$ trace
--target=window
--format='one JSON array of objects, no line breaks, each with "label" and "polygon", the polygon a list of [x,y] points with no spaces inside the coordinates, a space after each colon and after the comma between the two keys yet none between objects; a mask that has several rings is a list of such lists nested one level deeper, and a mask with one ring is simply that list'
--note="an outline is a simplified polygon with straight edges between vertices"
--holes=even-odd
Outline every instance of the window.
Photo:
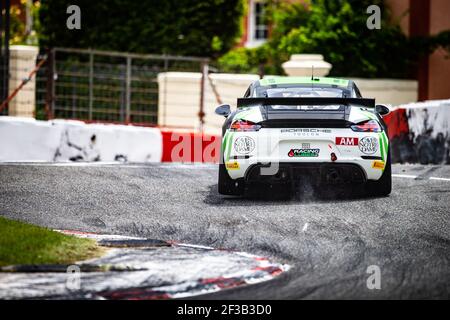
[{"label": "window", "polygon": [[264,0],[249,0],[249,14],[247,22],[248,38],[246,43],[246,47],[254,47],[258,46],[262,44],[267,40],[268,36],[268,26],[265,20],[265,8],[266,4]]},{"label": "window", "polygon": [[264,95],[267,97],[291,97],[295,98],[310,97],[330,97],[339,98],[343,96],[343,90],[338,89],[334,88],[320,88],[306,87],[300,88],[302,87],[295,87],[297,88],[291,87],[293,88],[273,88],[267,89]]},{"label": "window", "polygon": [[259,40],[266,40],[268,36],[268,27],[265,23],[264,16],[264,8],[265,4],[262,2],[255,2],[254,5],[255,28],[254,29],[254,39]]},{"label": "window", "polygon": [[265,86],[261,86],[257,88],[256,97],[296,97],[300,98],[305,97],[333,97],[337,98],[344,97],[349,95],[349,90],[340,88],[312,86],[290,85],[281,87],[274,88]]}]

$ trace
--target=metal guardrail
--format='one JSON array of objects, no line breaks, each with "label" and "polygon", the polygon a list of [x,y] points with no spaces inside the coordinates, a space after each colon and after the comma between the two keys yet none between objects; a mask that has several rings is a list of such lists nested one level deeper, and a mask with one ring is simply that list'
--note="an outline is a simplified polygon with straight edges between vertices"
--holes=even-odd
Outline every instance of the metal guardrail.
[{"label": "metal guardrail", "polygon": [[[47,51],[48,61],[39,71],[36,80],[36,102],[37,118],[45,119],[54,118],[77,119],[88,121],[131,123],[149,125],[157,125],[158,103],[158,89],[157,76],[159,72],[176,71],[202,72],[208,64],[208,59],[204,58],[172,56],[168,55],[140,54],[82,49],[60,48],[54,48]],[[202,110],[202,101],[200,101],[200,110]]]}]

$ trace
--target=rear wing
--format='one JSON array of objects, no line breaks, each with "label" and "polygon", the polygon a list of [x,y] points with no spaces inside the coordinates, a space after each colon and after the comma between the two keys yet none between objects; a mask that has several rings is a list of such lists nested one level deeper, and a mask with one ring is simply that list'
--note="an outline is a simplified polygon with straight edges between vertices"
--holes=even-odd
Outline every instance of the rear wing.
[{"label": "rear wing", "polygon": [[347,105],[351,104],[358,105],[370,108],[375,108],[375,99],[357,98],[343,98],[317,97],[305,97],[301,98],[293,97],[274,97],[270,98],[259,97],[255,98],[237,98],[237,108],[241,107],[253,105],[318,105]]}]

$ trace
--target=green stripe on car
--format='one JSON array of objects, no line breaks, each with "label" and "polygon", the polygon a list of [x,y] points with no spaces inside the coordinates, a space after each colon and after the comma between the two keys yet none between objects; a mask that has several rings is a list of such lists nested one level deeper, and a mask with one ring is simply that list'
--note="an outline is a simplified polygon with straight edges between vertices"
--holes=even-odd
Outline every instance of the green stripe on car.
[{"label": "green stripe on car", "polygon": [[373,120],[377,120],[376,116],[372,113],[367,111],[362,112],[365,114],[363,115],[366,115],[369,119]]},{"label": "green stripe on car", "polygon": [[385,155],[384,144],[382,134],[381,132],[379,135],[379,141],[381,156],[383,161],[385,161]]},{"label": "green stripe on car", "polygon": [[226,132],[222,140],[222,152],[224,156],[225,154],[225,152],[227,143],[228,135],[230,133]]},{"label": "green stripe on car", "polygon": [[247,111],[243,111],[236,114],[233,120],[233,121],[236,120],[240,120],[246,117],[250,114],[254,112],[254,110],[245,110]]},{"label": "green stripe on car", "polygon": [[387,136],[385,132],[383,132],[382,135],[384,146],[384,148],[386,156],[386,160],[387,160],[388,148],[388,140]]},{"label": "green stripe on car", "polygon": [[231,133],[230,135],[229,133],[229,137],[227,143],[227,152],[226,161],[229,161],[231,151],[231,147],[234,134],[235,133]]}]

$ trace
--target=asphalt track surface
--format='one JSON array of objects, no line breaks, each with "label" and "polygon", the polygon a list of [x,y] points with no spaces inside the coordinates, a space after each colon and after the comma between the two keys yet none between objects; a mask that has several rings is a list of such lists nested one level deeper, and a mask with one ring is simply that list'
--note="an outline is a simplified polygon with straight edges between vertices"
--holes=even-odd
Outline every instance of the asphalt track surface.
[{"label": "asphalt track surface", "polygon": [[[337,195],[325,197],[304,190],[291,200],[271,200],[238,198],[222,196],[217,193],[217,165],[148,164],[16,164],[0,164],[0,215],[56,229],[68,229],[154,238],[240,250],[262,255],[292,266],[291,270],[271,281],[197,297],[218,299],[450,299],[450,166],[393,165],[393,192],[388,198],[366,198]],[[379,266],[381,273],[381,289],[368,289],[366,282],[370,274],[366,272],[370,265]]]}]

